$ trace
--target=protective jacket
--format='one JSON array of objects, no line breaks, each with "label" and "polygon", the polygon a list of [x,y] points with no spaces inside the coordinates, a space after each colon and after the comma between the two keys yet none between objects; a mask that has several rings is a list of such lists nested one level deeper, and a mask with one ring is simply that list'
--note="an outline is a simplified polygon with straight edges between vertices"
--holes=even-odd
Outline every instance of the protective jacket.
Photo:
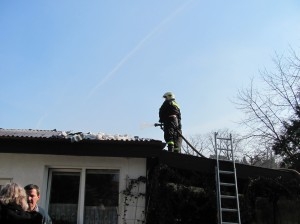
[{"label": "protective jacket", "polygon": [[174,99],[170,100],[165,100],[161,107],[160,106],[159,113],[159,122],[164,123],[168,121],[172,115],[175,115],[180,122],[181,118],[181,114],[179,106]]},{"label": "protective jacket", "polygon": [[179,106],[174,99],[170,99],[172,100],[165,100],[159,110],[159,122],[163,123],[164,127],[164,138],[168,146],[168,151],[180,152],[181,144],[182,139],[181,138],[177,132],[181,133],[181,114]]}]

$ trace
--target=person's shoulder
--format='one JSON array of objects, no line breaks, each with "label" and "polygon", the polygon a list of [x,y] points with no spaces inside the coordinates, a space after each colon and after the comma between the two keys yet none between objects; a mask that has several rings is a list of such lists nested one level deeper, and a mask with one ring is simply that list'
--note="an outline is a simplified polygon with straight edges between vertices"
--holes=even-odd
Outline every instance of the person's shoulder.
[{"label": "person's shoulder", "polygon": [[42,214],[46,221],[46,223],[52,223],[51,220],[50,216],[49,215],[45,210],[45,209],[40,206],[38,206],[39,213]]},{"label": "person's shoulder", "polygon": [[170,103],[170,104],[179,108],[179,104],[174,100],[173,99]]},{"label": "person's shoulder", "polygon": [[45,209],[40,206],[38,206],[38,212],[44,216],[42,217],[46,217],[47,215],[46,211],[45,210]]},{"label": "person's shoulder", "polygon": [[45,209],[42,207],[38,205],[38,211],[43,214],[45,214]]},{"label": "person's shoulder", "polygon": [[17,211],[22,210],[23,210],[21,205],[14,203],[9,203],[5,205],[3,205],[3,206],[8,209]]}]

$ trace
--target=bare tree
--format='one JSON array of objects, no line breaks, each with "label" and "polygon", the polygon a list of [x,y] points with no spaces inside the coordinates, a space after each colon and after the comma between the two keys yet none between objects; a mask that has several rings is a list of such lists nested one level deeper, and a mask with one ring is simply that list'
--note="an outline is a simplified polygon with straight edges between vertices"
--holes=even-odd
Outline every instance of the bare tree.
[{"label": "bare tree", "polygon": [[[204,134],[198,134],[193,136],[189,136],[188,140],[192,146],[196,149],[202,154],[208,158],[216,159],[214,133],[217,132],[219,137],[226,138],[232,137],[233,148],[235,156],[235,161],[241,163],[249,165],[260,166],[264,167],[273,168],[277,167],[277,163],[275,155],[269,147],[267,151],[263,151],[254,144],[252,143],[252,139],[248,139],[237,133],[226,128],[220,129]],[[182,146],[182,153],[198,156],[198,154],[193,150],[184,142]],[[225,159],[230,159],[230,155],[223,155]]]},{"label": "bare tree", "polygon": [[299,105],[300,70],[300,59],[292,48],[288,57],[285,57],[277,55],[273,60],[275,67],[275,71],[271,72],[266,70],[260,73],[265,88],[260,87],[256,90],[253,79],[251,82],[250,87],[239,91],[237,96],[237,100],[234,102],[243,113],[244,111],[245,117],[241,120],[241,124],[246,128],[246,133],[243,138],[250,138],[256,142],[257,148],[259,147],[263,150],[266,147],[270,147],[276,139],[278,139],[285,120],[289,119],[295,113],[296,109]]},{"label": "bare tree", "polygon": [[[205,134],[198,134],[193,136],[189,136],[188,140],[194,148],[198,150],[199,152],[207,157],[213,158],[215,154],[215,146],[214,133],[218,131],[218,135],[223,137],[225,138],[230,136],[230,133],[233,137],[233,149],[237,154],[238,152],[238,157],[241,157],[243,150],[241,139],[241,136],[233,132],[228,129],[224,128],[224,129],[215,130]],[[185,142],[182,146],[183,153],[194,155],[196,155],[196,154]]]},{"label": "bare tree", "polygon": [[[207,143],[207,141],[203,135],[197,134],[198,135],[190,136],[189,136],[187,140],[188,140],[191,145],[201,154],[204,154],[206,157],[205,153],[206,154],[205,152],[208,146]],[[182,147],[182,151],[183,153],[191,155],[198,156],[198,154],[185,142],[183,142]]]}]

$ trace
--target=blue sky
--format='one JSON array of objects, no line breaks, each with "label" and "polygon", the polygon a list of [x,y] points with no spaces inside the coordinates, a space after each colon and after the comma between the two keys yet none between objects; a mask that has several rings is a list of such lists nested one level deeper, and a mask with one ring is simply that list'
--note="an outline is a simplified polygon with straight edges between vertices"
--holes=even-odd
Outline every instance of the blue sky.
[{"label": "blue sky", "polygon": [[39,1],[3,0],[0,5],[0,128],[34,129],[91,132],[95,133],[120,134],[163,140],[162,130],[152,126],[158,119],[158,110],[163,101],[162,96],[166,91],[173,91],[181,108],[184,135],[204,134],[218,129],[228,128],[237,131],[241,128],[234,123],[243,116],[231,101],[235,98],[239,89],[247,87],[252,77],[257,78],[260,70],[265,68],[272,70],[274,66],[272,60],[276,52],[280,54],[286,54],[291,46],[298,51],[300,46],[300,2],[296,0],[275,1],[267,0],[240,1],[236,0],[225,1],[177,0],[138,0],[118,1],[90,0],[86,1],[68,0]]}]

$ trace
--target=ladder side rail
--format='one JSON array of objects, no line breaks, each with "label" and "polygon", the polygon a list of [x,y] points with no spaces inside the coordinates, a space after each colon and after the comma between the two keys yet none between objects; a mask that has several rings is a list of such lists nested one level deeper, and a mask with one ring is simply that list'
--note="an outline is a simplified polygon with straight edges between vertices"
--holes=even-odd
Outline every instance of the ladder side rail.
[{"label": "ladder side rail", "polygon": [[222,218],[221,201],[221,190],[220,183],[219,160],[219,156],[217,142],[217,132],[214,133],[215,146],[216,160],[217,164],[216,168],[217,170],[216,174],[217,196],[218,212],[218,220],[219,224],[222,224]]},{"label": "ladder side rail", "polygon": [[[241,224],[240,212],[239,201],[238,192],[237,179],[235,161],[233,146],[232,135],[230,134],[229,138],[219,138],[217,137],[217,133],[215,133],[215,145],[216,149],[217,172],[216,172],[218,180],[217,185],[218,183],[218,199],[219,219],[218,221],[222,224],[232,224],[232,223],[236,224]],[[227,174],[231,173],[234,175],[233,178],[233,183],[229,185],[235,186],[234,191],[235,189],[235,196],[222,196],[221,193],[221,184],[220,178],[221,172]],[[223,154],[227,158],[227,162],[231,160],[232,164],[233,171],[226,171],[220,170],[220,160],[223,160],[219,158]],[[236,209],[226,208],[222,208],[222,197],[227,198],[235,199],[236,201]],[[223,212],[236,212],[237,214],[237,219],[238,223],[237,222],[233,222],[227,221],[228,222],[223,222]],[[219,140],[219,145],[217,144],[218,142]]]},{"label": "ladder side rail", "polygon": [[241,222],[240,213],[239,200],[238,189],[237,184],[238,184],[237,180],[236,169],[235,163],[234,152],[233,147],[232,136],[230,133],[230,137],[231,141],[230,139],[232,154],[232,158],[234,171],[235,185],[236,198],[237,202],[238,216],[238,220],[240,224]]},{"label": "ladder side rail", "polygon": [[220,188],[220,183],[219,185],[220,180],[218,179],[220,179],[218,169],[216,165],[215,169],[216,173],[215,173],[216,189],[216,200],[217,204],[218,224],[219,224],[223,223],[221,221],[221,215],[222,217],[221,210],[221,203]]}]

